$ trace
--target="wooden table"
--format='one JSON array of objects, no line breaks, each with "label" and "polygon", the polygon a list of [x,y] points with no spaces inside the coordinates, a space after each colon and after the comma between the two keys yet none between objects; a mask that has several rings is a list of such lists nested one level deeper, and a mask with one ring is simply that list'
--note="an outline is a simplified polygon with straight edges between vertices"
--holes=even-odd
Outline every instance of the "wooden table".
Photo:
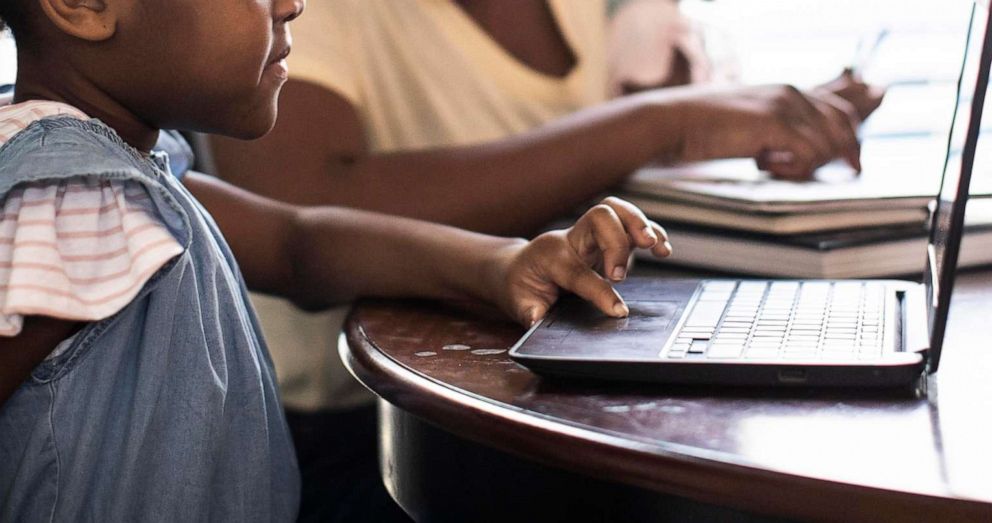
[{"label": "wooden table", "polygon": [[347,325],[349,348],[343,355],[351,371],[380,397],[383,480],[396,500],[418,520],[503,520],[528,515],[534,520],[706,520],[742,520],[754,515],[817,520],[870,521],[992,521],[992,269],[962,273],[957,280],[942,364],[926,398],[817,391],[778,391],[564,382],[543,379],[508,359],[507,349],[523,332],[519,327],[426,302],[368,301],[358,304]]}]

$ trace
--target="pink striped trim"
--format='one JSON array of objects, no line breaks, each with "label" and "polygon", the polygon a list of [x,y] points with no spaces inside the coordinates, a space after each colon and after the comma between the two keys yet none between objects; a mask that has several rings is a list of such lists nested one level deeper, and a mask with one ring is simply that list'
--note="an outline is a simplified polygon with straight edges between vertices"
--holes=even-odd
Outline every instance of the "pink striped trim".
[{"label": "pink striped trim", "polygon": [[[118,272],[98,277],[88,278],[76,278],[69,276],[64,267],[55,265],[25,262],[18,262],[17,268],[27,270],[35,270],[55,273],[63,275],[71,283],[82,285],[92,285],[106,282],[121,278],[130,275],[134,268],[138,259],[147,254],[154,252],[154,250],[165,245],[175,245],[174,238],[168,237],[149,244],[134,252],[127,267]],[[13,263],[0,263],[0,269],[13,269]]]},{"label": "pink striped trim", "polygon": [[0,144],[7,142],[33,122],[49,116],[65,115],[79,119],[87,119],[86,115],[72,106],[56,102],[35,100],[0,108]]},{"label": "pink striped trim", "polygon": [[[62,260],[66,262],[101,261],[114,258],[123,254],[129,252],[130,245],[126,244],[122,247],[113,250],[95,254],[77,255],[61,254],[60,247],[57,243],[31,240],[27,240],[22,242],[18,242],[16,246],[11,249],[12,254],[22,249],[29,248],[48,249],[53,250],[59,253]],[[162,231],[167,235],[169,233]],[[141,231],[144,233],[149,231]]]},{"label": "pink striped trim", "polygon": [[[15,222],[18,228],[43,226],[50,227],[58,227],[57,221],[66,217],[64,216],[59,216],[54,219],[36,219],[30,220],[26,219],[17,221]],[[123,225],[118,225],[111,228],[93,231],[79,231],[67,232],[57,231],[57,233],[64,234],[80,234],[84,233],[97,235],[102,234],[110,234],[116,229],[122,229]],[[93,213],[83,213],[86,214],[95,214]]]},{"label": "pink striped trim", "polygon": [[54,199],[40,200],[21,202],[18,207],[20,211],[26,208],[32,208],[48,206],[52,206],[54,211],[61,215],[68,212],[78,214],[82,211],[82,213],[98,213],[108,211],[112,209],[117,208],[120,204],[116,201],[111,202],[100,207],[84,207],[65,209],[61,208],[55,209],[56,203],[59,203]]},{"label": "pink striped trim", "polygon": [[[18,308],[18,313],[7,316],[44,316],[71,321],[91,321],[103,319],[106,316],[94,314],[87,315],[79,314],[74,311],[62,311],[39,306],[23,306]],[[6,330],[0,329],[0,335],[13,336],[21,332],[18,330]]]},{"label": "pink striped trim", "polygon": [[[120,207],[120,203],[115,201],[99,207],[60,208],[55,210],[55,200],[48,200],[42,201],[40,200],[36,202],[24,202],[19,206],[19,210],[29,207],[40,207],[46,205],[51,205],[53,214],[57,214],[57,219],[67,216],[81,216],[93,214],[101,214]],[[144,198],[140,198],[125,196],[126,214],[137,211],[137,213],[148,209],[144,206],[131,204],[141,200],[151,200],[146,194]],[[19,213],[5,213],[0,215],[0,222],[8,220],[15,220],[19,217]],[[22,224],[25,222],[18,222]]]},{"label": "pink striped trim", "polygon": [[[108,185],[113,182],[107,180],[93,179],[75,179],[58,186],[57,192],[62,193],[74,193],[87,192],[97,189],[109,189]],[[21,196],[26,190],[48,190],[53,187],[49,182],[43,181],[26,181],[18,185],[10,191],[11,195]],[[144,194],[144,189],[126,189],[126,194],[133,195],[140,194]]]},{"label": "pink striped trim", "polygon": [[[132,239],[132,237],[151,228],[157,228],[161,226],[158,222],[148,222],[125,232],[122,224],[102,231],[56,232],[58,239],[74,239],[97,238],[104,238],[115,235],[123,235],[125,239]],[[14,245],[18,246],[25,244],[43,243],[45,242],[19,241],[13,237],[0,237],[0,245]],[[37,220],[35,221],[26,221],[34,223],[21,223],[20,226],[55,226],[54,220]]]},{"label": "pink striped trim", "polygon": [[[0,226],[17,228],[16,237],[0,237],[0,249],[10,248],[3,256],[13,258],[19,249],[30,248],[52,249],[58,253],[61,264],[17,261],[0,262],[0,270],[17,271],[41,271],[22,276],[31,283],[9,283],[0,285],[0,304],[15,312],[3,315],[4,320],[16,322],[21,315],[38,314],[72,320],[97,320],[127,303],[168,260],[182,253],[182,249],[147,203],[153,199],[142,187],[136,189],[127,183],[117,184],[107,181],[78,180],[57,185],[47,181],[30,182],[20,185],[9,192],[0,209]],[[85,119],[85,114],[67,105],[52,102],[34,101],[0,109],[0,145],[40,118],[61,115]],[[86,230],[60,231],[57,224],[73,225],[63,219],[92,215],[102,226],[106,219],[120,219],[120,225],[94,229],[95,222],[78,224]],[[70,287],[91,286],[87,294],[106,293],[92,298],[80,296],[77,288],[53,288],[45,272],[64,277]],[[32,236],[32,227],[52,227],[57,241],[20,240]],[[124,267],[109,274],[100,274],[100,262],[130,255],[119,263]],[[70,245],[88,254],[64,255],[59,251],[67,246],[63,240],[84,240]],[[68,270],[79,263],[90,263],[93,267],[77,267],[83,274],[99,274],[92,277],[71,277]],[[102,252],[89,252],[118,242],[125,243],[121,247]],[[23,210],[29,210],[40,219],[28,219]],[[67,195],[82,194],[87,197],[74,200]],[[150,268],[135,274],[139,264]],[[55,307],[42,303],[54,299]],[[142,242],[134,242],[139,237],[148,239]],[[4,334],[11,329],[0,329]],[[28,305],[39,301],[41,305]]]},{"label": "pink striped trim", "polygon": [[[62,261],[69,263],[85,262],[90,261],[104,261],[118,257],[129,252],[130,245],[126,245],[122,247],[114,250],[96,254],[76,255],[60,254]],[[36,241],[25,241],[26,245],[19,245],[11,250],[12,253],[22,248],[49,248],[58,252],[58,247],[55,243]]]},{"label": "pink striped trim", "polygon": [[32,284],[4,285],[0,285],[0,290],[9,292],[24,291],[31,291],[67,299],[74,302],[87,306],[96,306],[105,305],[128,295],[145,284],[150,276],[159,270],[161,265],[145,271],[136,277],[136,281],[124,289],[104,297],[92,299],[81,298],[68,291]]},{"label": "pink striped trim", "polygon": [[91,261],[106,261],[120,256],[129,252],[129,246],[124,246],[122,248],[104,253],[84,255],[62,255],[62,260],[67,263],[75,263]]},{"label": "pink striped trim", "polygon": [[[96,191],[101,191],[110,190],[111,181],[105,180],[94,180],[95,183],[89,183],[78,181],[69,182],[59,185],[56,190],[57,195],[67,194],[90,193]],[[25,191],[40,191],[52,188],[51,183],[33,181],[22,183],[13,188],[8,194],[8,200],[24,197]],[[128,197],[148,196],[144,189],[125,189],[124,194]]]}]

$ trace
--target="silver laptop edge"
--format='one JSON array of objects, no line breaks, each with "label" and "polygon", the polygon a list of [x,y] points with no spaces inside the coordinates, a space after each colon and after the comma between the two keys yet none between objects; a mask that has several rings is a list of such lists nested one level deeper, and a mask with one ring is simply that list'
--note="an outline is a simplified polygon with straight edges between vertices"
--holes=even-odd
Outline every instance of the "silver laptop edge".
[{"label": "silver laptop edge", "polygon": [[[968,38],[958,83],[957,95],[940,190],[932,217],[926,267],[923,277],[927,294],[926,305],[929,339],[928,373],[936,372],[939,364],[960,246],[964,228],[964,218],[989,80],[990,63],[992,63],[992,40],[989,28],[992,21],[987,1],[973,3],[972,14],[968,29]],[[981,44],[981,52],[977,60],[977,74],[974,80],[974,90],[969,101],[965,100],[964,91],[970,88],[972,79],[967,77],[969,70],[969,59],[973,58],[977,42]],[[959,163],[956,159],[956,141],[961,138],[960,131],[955,124],[966,110],[968,121]],[[963,102],[969,103],[969,107],[962,107]]]},{"label": "silver laptop edge", "polygon": [[[964,224],[964,218],[979,135],[992,60],[992,36],[988,32],[992,19],[987,2],[977,2],[973,5],[966,38],[966,45],[958,81],[957,93],[939,192],[932,216],[923,279],[924,297],[915,289],[892,289],[886,294],[884,333],[882,355],[896,352],[920,353],[927,359],[927,372],[932,373],[938,369]],[[675,328],[659,355],[670,349],[698,301],[706,282],[719,280],[704,280],[686,307]],[[957,148],[961,130],[955,125],[962,116],[968,118],[959,159]],[[896,333],[897,309],[902,311],[902,331]],[[970,60],[975,60],[977,75],[968,78]],[[980,54],[975,58],[976,44],[980,44]],[[800,282],[811,280],[790,280]]]}]

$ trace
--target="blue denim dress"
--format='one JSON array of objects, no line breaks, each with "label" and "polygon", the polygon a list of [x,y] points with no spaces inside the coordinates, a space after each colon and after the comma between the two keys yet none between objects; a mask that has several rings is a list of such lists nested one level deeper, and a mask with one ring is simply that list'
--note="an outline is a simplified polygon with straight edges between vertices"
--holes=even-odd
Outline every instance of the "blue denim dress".
[{"label": "blue denim dress", "polygon": [[64,353],[43,362],[0,409],[0,521],[291,521],[297,514],[300,484],[292,445],[281,408],[271,363],[234,257],[213,220],[171,173],[167,154],[140,155],[100,121],[57,117],[36,121],[0,149],[0,202],[14,186],[26,182],[89,178],[138,181],[146,188],[164,222],[185,250],[158,272],[130,304],[113,317],[84,326]]}]

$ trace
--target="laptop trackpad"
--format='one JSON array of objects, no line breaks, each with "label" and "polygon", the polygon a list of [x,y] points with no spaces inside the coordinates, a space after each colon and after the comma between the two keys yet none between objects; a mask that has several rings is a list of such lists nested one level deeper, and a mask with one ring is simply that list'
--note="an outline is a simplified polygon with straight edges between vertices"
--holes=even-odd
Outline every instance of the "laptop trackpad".
[{"label": "laptop trackpad", "polygon": [[684,303],[677,301],[627,301],[631,313],[627,318],[617,319],[608,317],[590,305],[572,297],[564,300],[553,310],[552,314],[530,337],[522,348],[523,352],[534,355],[557,356],[573,359],[595,358],[600,359],[654,358],[658,355],[671,332]]}]

